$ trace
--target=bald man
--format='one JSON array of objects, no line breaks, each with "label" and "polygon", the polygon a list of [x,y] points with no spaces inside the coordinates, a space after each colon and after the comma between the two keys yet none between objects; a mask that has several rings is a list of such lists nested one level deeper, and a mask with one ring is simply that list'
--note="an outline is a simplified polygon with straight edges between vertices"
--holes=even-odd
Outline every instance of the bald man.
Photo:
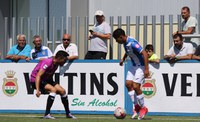
[{"label": "bald man", "polygon": [[66,51],[69,55],[68,58],[68,60],[74,60],[78,58],[78,50],[76,44],[72,43],[71,42],[71,35],[69,34],[63,34],[63,40],[62,38],[63,43],[58,45],[55,50],[54,53],[54,57],[56,53],[60,50]]}]

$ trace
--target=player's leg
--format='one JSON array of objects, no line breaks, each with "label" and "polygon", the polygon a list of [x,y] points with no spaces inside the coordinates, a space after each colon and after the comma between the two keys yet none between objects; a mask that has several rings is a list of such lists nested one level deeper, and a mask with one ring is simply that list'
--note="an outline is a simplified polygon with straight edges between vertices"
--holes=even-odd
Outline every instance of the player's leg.
[{"label": "player's leg", "polygon": [[137,96],[134,89],[133,88],[133,80],[135,80],[134,73],[135,75],[135,70],[132,68],[131,67],[127,73],[126,82],[126,88],[128,89],[128,93],[132,101],[133,105],[133,114],[131,118],[134,119],[137,115],[137,114],[139,111],[138,107]]},{"label": "player's leg", "polygon": [[47,83],[44,87],[44,89],[50,92],[48,97],[47,100],[46,109],[44,118],[49,119],[56,119],[54,117],[50,115],[50,111],[54,101],[56,94],[57,91],[56,90],[52,85],[48,84]]},{"label": "player's leg", "polygon": [[135,119],[135,118],[138,114],[141,108],[139,104],[138,105],[137,94],[135,92],[134,97],[134,101],[135,99],[133,106],[133,114],[131,118],[134,119]]},{"label": "player's leg", "polygon": [[140,105],[141,109],[140,108],[140,113],[138,119],[142,119],[146,114],[148,111],[148,110],[145,105],[144,100],[144,94],[143,94],[141,89],[141,85],[144,81],[144,73],[143,68],[140,68],[140,67],[136,69],[135,72],[135,81],[133,83],[133,88],[135,91],[137,95],[138,104]]},{"label": "player's leg", "polygon": [[60,94],[62,103],[65,109],[67,119],[68,118],[76,119],[74,118],[77,118],[73,116],[70,112],[69,108],[68,95],[66,93],[65,89],[61,86],[58,84],[57,83],[54,87],[57,89],[57,93],[59,93]]}]

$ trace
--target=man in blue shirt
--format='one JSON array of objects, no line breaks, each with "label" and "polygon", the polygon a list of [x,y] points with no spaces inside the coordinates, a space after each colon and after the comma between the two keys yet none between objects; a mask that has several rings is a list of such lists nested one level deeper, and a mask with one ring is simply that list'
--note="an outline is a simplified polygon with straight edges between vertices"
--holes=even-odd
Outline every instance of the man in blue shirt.
[{"label": "man in blue shirt", "polygon": [[29,61],[30,59],[30,53],[31,49],[30,45],[26,44],[26,36],[22,34],[19,34],[17,37],[17,42],[18,44],[13,46],[9,51],[7,54],[6,59],[9,59],[15,62],[17,62],[22,59],[27,60],[25,61]]},{"label": "man in blue shirt", "polygon": [[133,106],[133,113],[132,119],[134,119],[138,112],[139,114],[138,119],[141,120],[147,114],[148,110],[145,105],[144,102],[144,96],[141,89],[140,88],[141,84],[143,84],[145,78],[149,76],[148,60],[148,56],[146,52],[141,46],[137,40],[129,36],[125,35],[125,33],[123,29],[119,28],[113,32],[113,36],[118,44],[123,44],[125,51],[125,53],[123,57],[120,62],[121,67],[123,64],[128,55],[130,57],[132,64],[133,65],[129,68],[126,79],[126,86],[128,90],[128,93],[134,105]]},{"label": "man in blue shirt", "polygon": [[33,42],[34,46],[35,44],[35,48],[32,49],[30,55],[31,59],[38,60],[43,60],[43,59],[52,57],[53,54],[52,54],[51,50],[47,47],[42,45],[42,40],[40,36],[39,35],[35,35],[33,38],[34,39]]}]

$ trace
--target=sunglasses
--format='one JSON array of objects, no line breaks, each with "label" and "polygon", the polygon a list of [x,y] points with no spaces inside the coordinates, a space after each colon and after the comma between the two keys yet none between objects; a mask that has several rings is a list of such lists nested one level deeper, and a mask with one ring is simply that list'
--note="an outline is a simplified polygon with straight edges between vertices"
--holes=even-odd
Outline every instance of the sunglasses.
[{"label": "sunglasses", "polygon": [[63,41],[70,41],[72,39],[63,39]]}]

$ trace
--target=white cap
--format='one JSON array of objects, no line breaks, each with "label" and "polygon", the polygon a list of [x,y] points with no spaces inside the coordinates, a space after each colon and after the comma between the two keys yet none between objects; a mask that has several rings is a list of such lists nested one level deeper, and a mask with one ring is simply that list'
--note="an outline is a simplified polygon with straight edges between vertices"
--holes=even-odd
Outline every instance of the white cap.
[{"label": "white cap", "polygon": [[103,11],[99,10],[98,9],[95,13],[95,16],[99,15],[97,16],[103,16],[104,15]]}]

